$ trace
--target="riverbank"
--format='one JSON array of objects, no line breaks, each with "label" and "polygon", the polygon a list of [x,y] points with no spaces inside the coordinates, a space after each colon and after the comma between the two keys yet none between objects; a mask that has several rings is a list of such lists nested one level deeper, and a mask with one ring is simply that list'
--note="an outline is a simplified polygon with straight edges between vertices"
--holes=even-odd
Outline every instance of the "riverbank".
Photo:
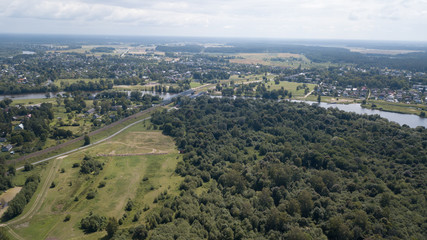
[{"label": "riverbank", "polygon": [[373,101],[369,101],[365,104],[361,104],[361,107],[364,108],[374,110],[397,113],[406,114],[411,114],[415,115],[422,116],[422,112],[426,112],[424,113],[427,114],[427,105],[417,104],[394,103],[392,103],[384,101],[380,101],[377,100]]}]

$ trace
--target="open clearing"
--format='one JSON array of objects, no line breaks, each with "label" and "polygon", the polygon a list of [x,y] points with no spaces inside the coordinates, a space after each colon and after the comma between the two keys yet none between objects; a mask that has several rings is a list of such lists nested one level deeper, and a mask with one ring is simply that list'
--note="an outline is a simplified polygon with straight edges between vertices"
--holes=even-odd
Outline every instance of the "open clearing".
[{"label": "open clearing", "polygon": [[[302,56],[298,54],[286,53],[242,53],[235,55],[237,59],[230,59],[231,64],[232,63],[247,64],[252,64],[273,65],[280,65],[280,66],[284,64],[284,62],[290,62],[294,60],[302,60]],[[277,61],[273,61],[273,59],[279,60]]]},{"label": "open clearing", "polygon": [[[135,226],[143,221],[145,215],[151,211],[156,211],[156,206],[162,202],[153,203],[154,199],[162,192],[167,191],[170,196],[178,194],[178,187],[182,179],[174,173],[176,165],[181,158],[176,149],[172,138],[162,135],[160,131],[149,130],[151,125],[147,122],[137,124],[119,134],[106,142],[69,155],[60,160],[53,182],[57,186],[48,190],[40,210],[28,221],[11,226],[16,233],[25,239],[100,239],[106,235],[106,231],[89,234],[85,234],[79,228],[80,220],[85,217],[91,212],[107,217],[115,217],[119,219],[125,212],[124,208],[129,198],[133,200],[135,205],[132,211],[126,212],[128,216],[121,227]],[[84,155],[90,155],[103,164],[103,168],[98,175],[88,174],[80,174],[80,167],[73,168],[73,163],[81,163]],[[162,155],[96,157],[100,154],[115,153],[149,153],[151,152],[166,153]],[[132,222],[133,217],[138,210],[142,212],[139,222]],[[85,197],[89,191],[96,191],[95,198],[89,200]],[[68,213],[71,217],[70,221],[63,221]],[[150,206],[150,210],[143,212],[143,207]],[[105,182],[105,186],[100,188],[100,182]]]},{"label": "open clearing", "polygon": [[[302,87],[304,83],[291,82],[285,81],[280,81],[279,84],[275,84],[275,82],[273,81],[269,81],[266,85],[266,87],[269,87],[268,90],[278,90],[282,88],[283,86],[284,90],[287,90],[291,92],[292,92],[293,96],[297,97],[306,96],[305,89]],[[312,84],[306,83],[306,85],[309,89],[309,92],[313,90],[316,85],[317,84]],[[299,85],[301,89],[297,90],[297,88]]]}]

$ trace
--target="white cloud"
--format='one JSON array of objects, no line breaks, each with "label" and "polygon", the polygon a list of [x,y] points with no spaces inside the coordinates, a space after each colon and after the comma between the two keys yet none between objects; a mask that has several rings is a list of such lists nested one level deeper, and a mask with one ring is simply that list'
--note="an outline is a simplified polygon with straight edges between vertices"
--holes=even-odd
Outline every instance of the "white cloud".
[{"label": "white cloud", "polygon": [[[326,1],[310,0],[267,0],[263,1],[253,0],[180,0],[176,1],[170,0],[82,0],[78,1],[70,0],[0,0],[1,7],[0,14],[0,31],[27,31],[37,29],[41,32],[48,32],[63,28],[74,33],[92,33],[94,29],[100,34],[134,34],[133,29],[144,29],[144,34],[157,35],[250,36],[254,37],[333,38],[381,39],[391,38],[403,39],[399,31],[406,33],[405,39],[427,40],[427,0],[330,0]],[[34,25],[42,21],[45,26]]]}]

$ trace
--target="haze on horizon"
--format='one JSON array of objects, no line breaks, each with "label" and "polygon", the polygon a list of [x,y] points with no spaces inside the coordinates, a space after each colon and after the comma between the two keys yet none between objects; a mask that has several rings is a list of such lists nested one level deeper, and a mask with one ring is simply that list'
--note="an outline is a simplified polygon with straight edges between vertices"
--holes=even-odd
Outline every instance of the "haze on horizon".
[{"label": "haze on horizon", "polygon": [[298,39],[344,39],[367,40],[416,41],[427,41],[427,0],[329,0],[325,1],[305,0],[268,0],[264,1],[248,0],[182,0],[178,1],[166,0],[64,0],[0,0],[0,33],[61,34],[133,35],[223,37],[289,38]]}]

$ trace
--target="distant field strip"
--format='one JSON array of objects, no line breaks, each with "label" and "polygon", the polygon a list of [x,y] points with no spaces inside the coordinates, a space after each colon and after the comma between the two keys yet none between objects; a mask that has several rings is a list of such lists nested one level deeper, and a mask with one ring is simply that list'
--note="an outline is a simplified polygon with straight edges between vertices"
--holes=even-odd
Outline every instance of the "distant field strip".
[{"label": "distant field strip", "polygon": [[137,156],[154,155],[165,155],[170,153],[140,153],[138,154],[98,154],[97,156],[105,157],[110,156],[108,157],[124,156]]}]

